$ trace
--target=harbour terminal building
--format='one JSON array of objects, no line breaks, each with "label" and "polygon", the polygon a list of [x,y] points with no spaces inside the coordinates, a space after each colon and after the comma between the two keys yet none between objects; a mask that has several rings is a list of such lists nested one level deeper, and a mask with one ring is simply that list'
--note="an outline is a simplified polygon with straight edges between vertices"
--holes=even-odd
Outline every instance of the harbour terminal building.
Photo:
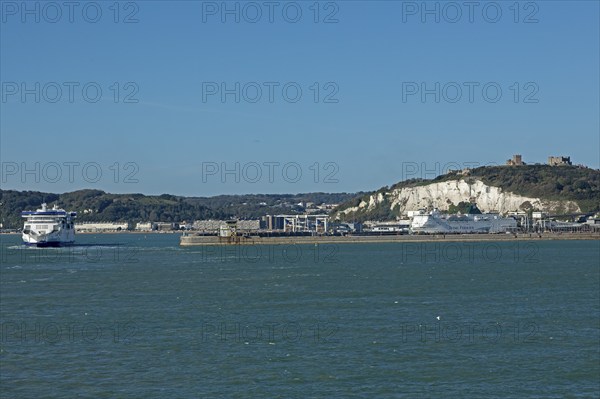
[{"label": "harbour terminal building", "polygon": [[124,231],[128,230],[129,226],[128,222],[76,222],[75,225],[75,232],[113,232]]},{"label": "harbour terminal building", "polygon": [[[238,233],[242,233],[251,234],[260,231],[299,233],[301,232],[305,233],[324,234],[328,231],[330,224],[328,215],[302,214],[304,215],[269,215],[265,216],[260,220],[237,220],[235,223],[235,228]],[[232,225],[231,221],[221,220],[197,220],[192,224],[192,229],[201,233],[210,234],[216,234],[224,228]]]}]

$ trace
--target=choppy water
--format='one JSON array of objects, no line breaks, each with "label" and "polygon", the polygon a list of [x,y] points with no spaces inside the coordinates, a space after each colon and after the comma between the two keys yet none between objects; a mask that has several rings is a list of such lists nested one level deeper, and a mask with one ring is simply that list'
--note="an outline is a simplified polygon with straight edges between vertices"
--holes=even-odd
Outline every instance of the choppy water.
[{"label": "choppy water", "polygon": [[333,397],[395,398],[436,397],[590,398],[600,396],[600,241],[577,241],[524,243],[382,244],[221,248],[179,248],[177,235],[78,235],[78,246],[64,249],[22,249],[17,236],[1,236],[0,297],[0,382],[2,398],[73,397],[107,398],[276,397],[288,398]]}]

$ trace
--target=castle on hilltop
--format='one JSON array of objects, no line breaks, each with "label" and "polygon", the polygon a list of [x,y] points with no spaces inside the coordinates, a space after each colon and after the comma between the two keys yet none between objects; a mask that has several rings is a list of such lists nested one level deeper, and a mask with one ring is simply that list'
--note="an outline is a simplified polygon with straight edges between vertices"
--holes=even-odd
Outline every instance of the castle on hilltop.
[{"label": "castle on hilltop", "polygon": [[[572,165],[571,161],[570,156],[549,156],[547,164],[550,166],[555,166]],[[522,159],[522,155],[518,154],[514,154],[512,158],[506,161],[506,165],[511,166],[518,166],[527,165]]]},{"label": "castle on hilltop", "polygon": [[522,155],[518,154],[514,155],[513,155],[512,159],[510,159],[506,161],[506,165],[513,166],[517,166],[526,165],[522,160]]},{"label": "castle on hilltop", "polygon": [[573,165],[570,159],[570,156],[565,157],[561,156],[549,156],[548,159],[548,165],[553,166]]}]

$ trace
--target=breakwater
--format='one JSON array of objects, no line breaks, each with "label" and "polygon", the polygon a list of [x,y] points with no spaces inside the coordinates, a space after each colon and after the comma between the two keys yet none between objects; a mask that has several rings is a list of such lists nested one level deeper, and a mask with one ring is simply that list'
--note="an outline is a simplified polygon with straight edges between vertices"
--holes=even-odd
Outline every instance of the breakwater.
[{"label": "breakwater", "polygon": [[600,240],[600,232],[587,233],[532,233],[510,234],[457,234],[435,235],[365,235],[329,236],[325,235],[317,236],[243,236],[221,237],[214,235],[181,235],[180,246],[204,246],[237,245],[287,245],[294,244],[371,243],[402,242],[459,242],[466,241],[470,242],[489,241],[514,241],[537,240]]}]

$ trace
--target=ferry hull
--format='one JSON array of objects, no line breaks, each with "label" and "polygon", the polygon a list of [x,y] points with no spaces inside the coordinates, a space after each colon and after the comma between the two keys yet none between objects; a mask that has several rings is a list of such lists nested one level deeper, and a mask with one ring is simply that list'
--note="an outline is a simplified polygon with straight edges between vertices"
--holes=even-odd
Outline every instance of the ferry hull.
[{"label": "ferry hull", "polygon": [[54,235],[49,236],[45,235],[38,235],[37,237],[33,237],[33,234],[23,234],[22,237],[23,243],[28,246],[45,247],[55,247],[66,246],[70,245],[74,243],[74,233],[70,231],[62,231]]},{"label": "ferry hull", "polygon": [[23,241],[24,245],[29,246],[41,248],[54,247],[63,247],[73,245],[74,242],[36,242],[32,243],[32,242]]}]

